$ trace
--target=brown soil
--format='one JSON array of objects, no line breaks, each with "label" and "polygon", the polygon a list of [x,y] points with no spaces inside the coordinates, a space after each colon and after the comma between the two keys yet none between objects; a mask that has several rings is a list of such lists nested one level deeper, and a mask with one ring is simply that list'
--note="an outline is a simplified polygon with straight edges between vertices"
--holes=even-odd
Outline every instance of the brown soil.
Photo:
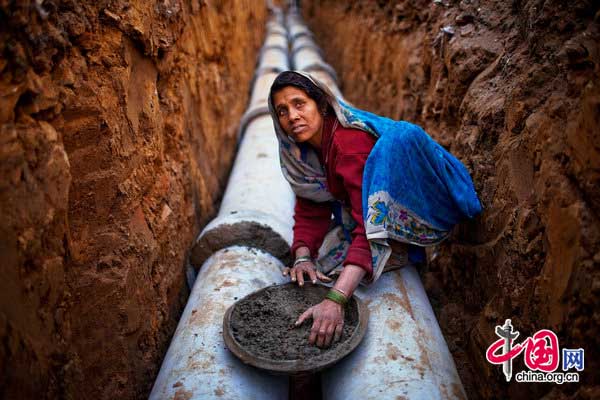
[{"label": "brown soil", "polygon": [[344,315],[344,327],[341,339],[327,348],[320,348],[308,342],[312,325],[312,319],[307,320],[300,327],[295,327],[294,323],[302,313],[310,307],[320,303],[329,289],[325,287],[309,285],[301,288],[296,284],[291,283],[285,285],[273,286],[246,297],[235,304],[231,315],[230,324],[233,335],[237,342],[247,351],[258,357],[270,360],[304,360],[304,369],[312,363],[315,367],[335,361],[339,358],[339,349],[346,350],[343,344],[349,340],[358,325],[358,313],[356,301],[349,302]]},{"label": "brown soil", "polygon": [[242,221],[232,224],[221,224],[205,233],[193,246],[190,253],[190,262],[195,268],[200,268],[205,261],[213,254],[219,250],[235,245],[253,247],[261,249],[278,258],[288,266],[292,261],[289,245],[284,238],[283,238],[269,226],[255,222],[246,221]]},{"label": "brown soil", "polygon": [[0,275],[0,399],[146,399],[187,298],[184,270],[190,246],[205,223],[214,216],[235,153],[238,123],[245,109],[258,48],[262,44],[266,15],[265,5],[251,0],[197,1],[43,1],[0,1],[0,255],[3,260]]},{"label": "brown soil", "polygon": [[[421,124],[433,137],[461,159],[470,170],[485,211],[476,220],[458,227],[453,237],[442,245],[422,277],[470,398],[590,398],[600,383],[600,184],[600,3],[591,1],[484,0],[402,1],[390,2],[371,0],[348,2],[303,0],[304,15],[329,63],[336,69],[345,96],[359,107],[396,119],[402,119]],[[579,384],[546,385],[506,383],[500,368],[485,361],[485,349],[497,338],[493,328],[509,317],[523,338],[544,327],[556,331],[561,347],[585,349],[586,365]],[[513,366],[514,372],[524,369],[522,362]]]}]

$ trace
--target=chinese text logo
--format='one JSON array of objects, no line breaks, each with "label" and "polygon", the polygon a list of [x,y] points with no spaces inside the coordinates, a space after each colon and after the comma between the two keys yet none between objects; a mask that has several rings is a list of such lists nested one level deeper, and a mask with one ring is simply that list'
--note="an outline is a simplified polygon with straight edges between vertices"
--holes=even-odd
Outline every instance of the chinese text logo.
[{"label": "chinese text logo", "polygon": [[[486,358],[491,364],[502,365],[502,370],[508,383],[512,377],[512,360],[523,352],[524,361],[529,371],[520,371],[515,377],[518,382],[552,382],[561,384],[565,382],[579,382],[579,374],[575,372],[560,373],[556,371],[559,365],[559,356],[560,350],[557,336],[554,332],[546,329],[539,330],[532,336],[528,337],[519,344],[514,344],[520,333],[514,330],[510,319],[506,319],[504,326],[496,326],[495,332],[499,339],[490,345],[486,352]],[[584,352],[583,348],[575,349],[562,348],[562,370],[567,371],[574,368],[578,371],[584,371]]]}]

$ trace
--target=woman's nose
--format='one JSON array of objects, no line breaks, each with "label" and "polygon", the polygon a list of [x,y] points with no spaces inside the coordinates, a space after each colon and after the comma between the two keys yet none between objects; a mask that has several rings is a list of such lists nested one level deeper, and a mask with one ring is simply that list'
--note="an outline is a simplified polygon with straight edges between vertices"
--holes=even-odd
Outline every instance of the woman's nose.
[{"label": "woman's nose", "polygon": [[292,109],[289,112],[289,118],[291,121],[296,120],[299,118],[299,114],[296,110]]}]

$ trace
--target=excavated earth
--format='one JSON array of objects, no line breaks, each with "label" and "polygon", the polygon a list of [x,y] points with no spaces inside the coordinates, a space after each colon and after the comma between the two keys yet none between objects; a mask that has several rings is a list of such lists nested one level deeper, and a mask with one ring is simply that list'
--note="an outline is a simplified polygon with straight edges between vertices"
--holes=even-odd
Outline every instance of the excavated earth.
[{"label": "excavated earth", "polygon": [[[452,238],[432,252],[428,269],[420,272],[470,398],[555,399],[600,399],[600,3],[591,1],[525,0],[355,1],[351,2],[303,0],[304,16],[330,64],[337,70],[344,95],[357,106],[396,119],[402,119],[421,124],[435,139],[460,158],[471,172],[485,211],[478,218],[457,228]],[[500,367],[487,363],[484,352],[497,338],[494,328],[509,318],[522,339],[545,327],[557,333],[561,347],[585,349],[585,370],[579,374],[581,382],[561,385],[506,382]],[[525,369],[521,356],[512,366],[515,372]]]},{"label": "excavated earth", "polygon": [[215,214],[235,152],[239,119],[245,109],[258,49],[263,40],[267,10],[251,0],[81,1],[66,0],[46,1],[0,1],[0,208],[2,212],[0,251],[2,257],[0,301],[0,399],[142,399],[148,396],[188,295],[184,272],[188,251],[200,230]]}]

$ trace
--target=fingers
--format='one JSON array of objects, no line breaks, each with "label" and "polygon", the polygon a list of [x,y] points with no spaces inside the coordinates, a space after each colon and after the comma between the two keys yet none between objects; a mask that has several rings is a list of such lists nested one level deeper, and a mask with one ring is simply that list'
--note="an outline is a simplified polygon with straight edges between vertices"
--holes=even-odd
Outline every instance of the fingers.
[{"label": "fingers", "polygon": [[332,282],[333,280],[321,272],[316,268],[314,263],[310,261],[303,261],[292,267],[288,267],[284,268],[282,272],[283,276],[290,276],[292,282],[298,282],[298,286],[303,286],[305,282],[305,278],[304,274],[307,274],[310,281],[314,284],[316,284],[318,279],[323,282]]},{"label": "fingers", "polygon": [[297,281],[299,286],[303,286],[305,282],[305,278],[304,274],[307,274],[312,283],[316,283],[317,279],[316,271],[313,266],[310,262],[302,263],[295,267],[284,269],[283,275],[287,275],[289,273],[292,283]]},{"label": "fingers", "polygon": [[[322,321],[318,320],[313,319],[313,324],[310,332],[309,341],[310,344],[314,344],[317,340],[319,333],[321,322]],[[317,345],[318,347],[318,343],[317,341]]]},{"label": "fingers", "polygon": [[322,323],[319,327],[316,341],[316,345],[321,348],[328,347],[330,346],[334,334],[335,326],[330,323]]},{"label": "fingers", "polygon": [[316,270],[311,268],[308,272],[308,274],[313,284],[316,284],[317,280],[317,277]]},{"label": "fingers", "polygon": [[[317,270],[316,272],[316,276],[320,281],[327,282],[332,282],[333,280],[321,272]],[[314,281],[313,283],[315,283]]]},{"label": "fingers", "polygon": [[296,327],[300,325],[308,318],[312,316],[313,308],[314,307],[311,307],[308,309],[302,314],[301,315],[295,323],[295,325]]},{"label": "fingers", "polygon": [[324,341],[324,345],[325,347],[329,347],[331,345],[333,337],[334,337],[335,325],[333,324],[329,324],[326,330]]},{"label": "fingers", "polygon": [[305,271],[302,269],[298,269],[297,272],[296,277],[298,281],[298,285],[301,286],[305,285],[304,284],[304,275]]},{"label": "fingers", "polygon": [[341,323],[336,325],[335,329],[334,338],[334,342],[338,342],[341,338],[343,331],[343,322]]}]

